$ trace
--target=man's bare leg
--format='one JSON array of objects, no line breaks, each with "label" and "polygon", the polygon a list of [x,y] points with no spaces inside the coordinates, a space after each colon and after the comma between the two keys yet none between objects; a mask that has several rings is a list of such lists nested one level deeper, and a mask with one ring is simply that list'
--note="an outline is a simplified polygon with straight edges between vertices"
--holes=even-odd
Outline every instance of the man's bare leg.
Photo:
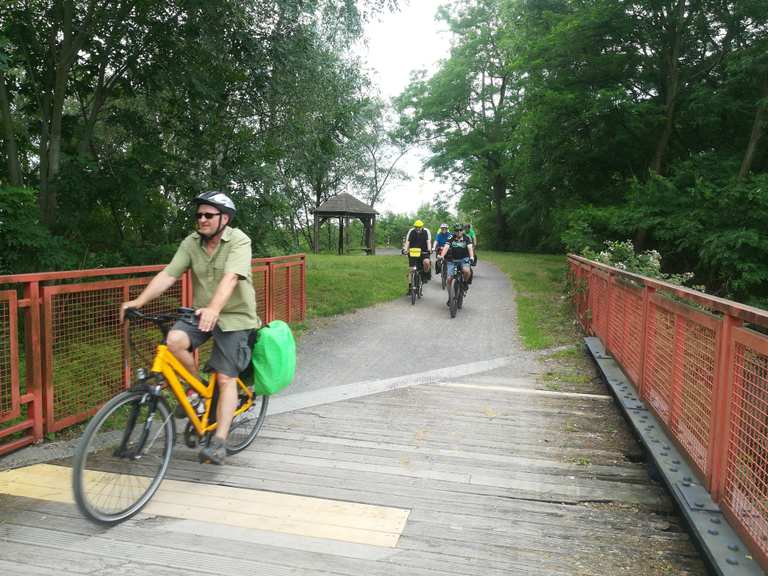
[{"label": "man's bare leg", "polygon": [[168,335],[167,342],[168,347],[171,352],[180,362],[189,373],[199,379],[198,370],[193,353],[189,350],[191,346],[191,342],[188,335],[184,331],[178,330],[171,330]]},{"label": "man's bare leg", "polygon": [[217,407],[217,426],[215,436],[222,440],[226,440],[237,405],[238,398],[237,391],[237,382],[235,378],[219,373],[216,374],[217,384],[219,391],[219,395]]}]

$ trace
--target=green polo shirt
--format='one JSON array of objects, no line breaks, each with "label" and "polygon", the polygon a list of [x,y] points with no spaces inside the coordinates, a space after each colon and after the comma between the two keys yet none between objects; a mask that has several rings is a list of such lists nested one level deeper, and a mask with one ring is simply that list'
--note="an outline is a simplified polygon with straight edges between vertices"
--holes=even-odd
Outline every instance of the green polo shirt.
[{"label": "green polo shirt", "polygon": [[251,263],[252,254],[250,238],[239,229],[226,227],[222,235],[220,243],[212,255],[208,254],[199,234],[194,231],[183,240],[173,258],[164,271],[177,279],[188,269],[192,268],[193,307],[197,308],[206,307],[211,300],[224,274],[231,271],[241,278],[228,301],[222,310],[217,324],[222,331],[244,330],[261,327],[261,322],[256,311],[256,297],[252,282]]}]

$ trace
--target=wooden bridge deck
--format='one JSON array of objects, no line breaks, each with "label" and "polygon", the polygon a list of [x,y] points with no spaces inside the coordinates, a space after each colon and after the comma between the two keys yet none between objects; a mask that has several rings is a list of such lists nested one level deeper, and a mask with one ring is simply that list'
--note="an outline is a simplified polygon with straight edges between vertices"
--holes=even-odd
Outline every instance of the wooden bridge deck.
[{"label": "wooden bridge deck", "polygon": [[706,573],[664,490],[650,480],[642,463],[633,463],[639,453],[610,397],[537,391],[533,383],[518,379],[468,377],[459,382],[435,382],[270,416],[262,433],[253,446],[221,467],[197,465],[194,452],[178,447],[166,490],[187,495],[186,505],[162,508],[162,504],[110,530],[91,525],[50,489],[24,493],[22,471],[0,472],[0,571],[9,575],[99,574],[104,575],[257,574],[264,576],[317,574],[391,576],[494,575],[702,575]]}]

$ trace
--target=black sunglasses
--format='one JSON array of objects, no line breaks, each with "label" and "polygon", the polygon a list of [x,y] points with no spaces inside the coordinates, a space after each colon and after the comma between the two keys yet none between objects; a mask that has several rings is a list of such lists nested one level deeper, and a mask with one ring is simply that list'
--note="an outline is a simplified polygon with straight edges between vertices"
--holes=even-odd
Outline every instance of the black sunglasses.
[{"label": "black sunglasses", "polygon": [[203,218],[207,219],[205,220],[210,220],[216,216],[223,214],[221,212],[211,213],[207,213],[199,212],[197,213],[196,214],[196,219],[199,220]]}]

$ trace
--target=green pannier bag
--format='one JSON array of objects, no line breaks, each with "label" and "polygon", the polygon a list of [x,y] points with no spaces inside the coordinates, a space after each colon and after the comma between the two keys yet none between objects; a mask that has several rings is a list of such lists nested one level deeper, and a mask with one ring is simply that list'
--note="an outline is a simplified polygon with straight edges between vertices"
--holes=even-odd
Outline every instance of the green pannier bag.
[{"label": "green pannier bag", "polygon": [[252,359],[254,391],[257,395],[271,395],[288,386],[292,381],[295,373],[296,361],[296,350],[294,337],[288,324],[280,320],[274,320],[258,330],[258,336],[252,350]]}]

